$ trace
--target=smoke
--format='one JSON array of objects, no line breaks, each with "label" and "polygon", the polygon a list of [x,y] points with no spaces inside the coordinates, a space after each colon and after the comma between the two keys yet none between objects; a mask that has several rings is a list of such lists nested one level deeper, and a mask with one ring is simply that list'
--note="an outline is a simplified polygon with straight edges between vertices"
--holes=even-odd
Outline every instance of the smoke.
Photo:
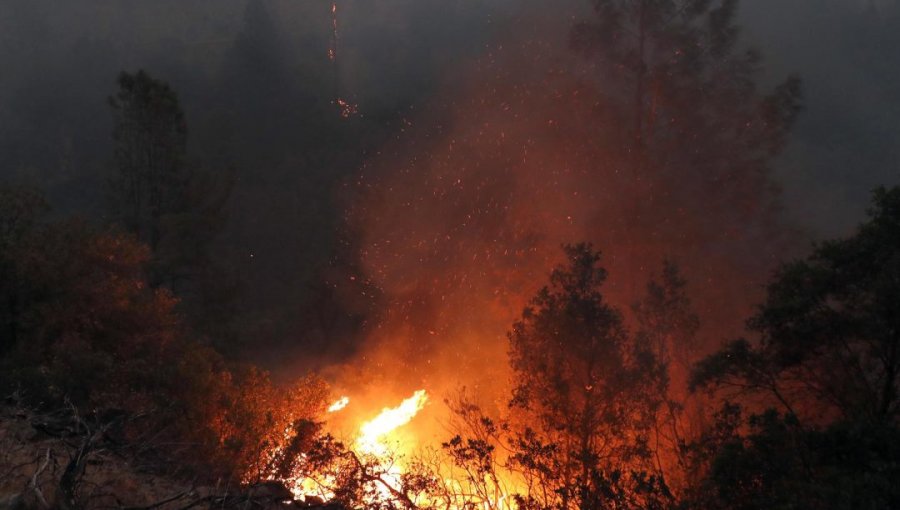
[{"label": "smoke", "polygon": [[[680,174],[651,168],[638,175],[623,149],[627,128],[605,122],[609,102],[595,69],[572,51],[568,43],[572,21],[586,14],[578,2],[549,17],[544,9],[520,13],[475,62],[458,66],[428,108],[404,119],[406,129],[367,160],[360,173],[345,184],[349,238],[360,256],[359,272],[346,276],[378,290],[371,299],[377,312],[354,360],[333,368],[332,377],[342,391],[361,395],[376,408],[403,399],[416,389],[426,388],[434,397],[451,397],[463,386],[489,410],[504,409],[508,396],[507,331],[562,258],[562,244],[588,241],[603,252],[603,265],[611,272],[604,296],[628,316],[629,307],[641,297],[649,278],[660,273],[664,258],[676,261],[689,281],[689,292],[703,323],[700,354],[739,334],[775,263],[790,250],[789,229],[780,223],[770,185],[751,174],[712,186],[702,173]],[[445,408],[432,403],[421,420],[448,421]],[[441,429],[416,427],[424,441]]]},{"label": "smoke", "polygon": [[[0,3],[0,65],[5,72],[0,84],[0,177],[44,188],[56,214],[81,214],[102,222],[106,213],[104,187],[112,171],[111,123],[106,98],[113,93],[118,72],[142,69],[170,83],[178,93],[188,121],[191,162],[235,178],[228,222],[218,241],[215,262],[238,275],[244,284],[238,304],[241,312],[239,337],[264,346],[247,354],[271,367],[297,367],[284,359],[301,359],[305,369],[352,348],[353,327],[321,331],[319,281],[339,248],[334,233],[341,222],[341,210],[332,198],[338,181],[356,172],[364,158],[403,127],[399,120],[431,97],[447,62],[464,60],[481,50],[491,31],[492,12],[511,2],[459,2],[404,0],[385,2],[338,1],[340,55],[335,65],[326,58],[331,36],[331,2],[284,0],[236,0],[183,2],[16,0]],[[334,101],[340,96],[360,105],[360,116],[343,120]]]},{"label": "smoke", "polygon": [[741,15],[747,38],[763,51],[771,75],[775,77],[797,72],[804,80],[805,110],[794,130],[791,142],[779,163],[777,176],[783,185],[787,212],[791,220],[808,229],[815,238],[843,236],[849,233],[863,217],[873,188],[880,185],[899,184],[900,137],[900,54],[889,49],[900,45],[900,4],[890,0],[755,0],[741,2]]},{"label": "smoke", "polygon": [[[254,0],[269,16],[268,28],[247,18],[249,0],[192,1],[14,0],[0,3],[0,175],[45,188],[56,212],[103,216],[103,184],[109,175],[110,123],[105,100],[119,71],[142,68],[174,85],[187,112],[193,156],[215,167],[236,166],[235,195],[217,259],[245,278],[246,336],[263,346],[253,350],[294,368],[358,355],[373,372],[410,365],[410,382],[494,379],[492,367],[505,367],[504,332],[559,258],[561,242],[594,241],[610,270],[609,298],[626,309],[665,255],[675,258],[688,277],[711,344],[735,331],[781,248],[769,215],[750,220],[727,207],[727,195],[697,180],[657,175],[636,187],[617,153],[622,126],[597,124],[586,68],[565,46],[571,21],[589,10],[587,1],[448,0],[338,0],[339,54],[336,66],[327,60],[331,31],[331,1]],[[746,42],[763,48],[774,81],[795,70],[805,77],[806,111],[778,168],[790,217],[811,230],[835,234],[857,221],[872,186],[896,180],[898,64],[895,57],[898,9],[887,1],[742,1]],[[365,312],[368,336],[359,343],[349,327],[322,334],[308,305],[319,297],[309,290],[339,250],[358,253],[358,267],[328,275],[329,282],[355,277],[373,288],[342,300]],[[359,104],[361,116],[345,121],[331,102],[339,95]],[[341,245],[334,231],[346,224],[353,246]],[[260,76],[279,76],[282,81],[263,91]],[[752,208],[758,192],[744,184]],[[459,360],[429,371],[439,359]],[[263,62],[245,49],[262,48]]]}]

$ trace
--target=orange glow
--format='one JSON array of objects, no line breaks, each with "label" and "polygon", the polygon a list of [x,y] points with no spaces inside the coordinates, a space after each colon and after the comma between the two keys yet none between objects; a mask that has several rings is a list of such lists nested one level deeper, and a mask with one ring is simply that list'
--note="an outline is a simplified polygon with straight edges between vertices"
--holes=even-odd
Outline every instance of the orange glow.
[{"label": "orange glow", "polygon": [[[359,277],[380,292],[379,302],[364,292],[361,297],[380,306],[378,319],[352,361],[332,368],[335,382],[353,396],[354,407],[334,417],[350,431],[350,450],[386,464],[387,483],[397,488],[403,469],[401,455],[413,456],[418,447],[438,447],[454,417],[444,406],[425,406],[429,396],[421,389],[395,407],[365,415],[365,403],[425,385],[432,397],[454,391],[463,385],[473,391],[489,416],[503,415],[510,394],[506,333],[561,258],[560,244],[588,240],[604,250],[603,264],[612,276],[602,292],[609,301],[625,307],[643,295],[645,282],[666,257],[678,261],[693,286],[696,307],[703,312],[703,338],[724,338],[743,327],[731,318],[742,317],[759,292],[753,278],[768,273],[767,259],[747,256],[759,245],[778,245],[781,234],[762,220],[745,236],[733,235],[745,221],[725,201],[695,201],[694,189],[708,185],[668,171],[631,178],[630,155],[618,151],[622,126],[601,123],[605,96],[584,86],[579,74],[546,71],[561,66],[551,44],[530,40],[493,49],[472,71],[471,83],[404,123],[404,131],[369,158],[357,179],[347,184],[355,197],[346,214],[360,260]],[[464,476],[449,461],[439,466],[440,485],[487,508],[511,508],[516,504],[510,494],[527,492],[527,482],[508,472],[486,483],[488,490],[475,496]],[[358,114],[358,106],[343,98],[336,84],[333,103],[344,119]],[[329,55],[337,72],[337,4],[331,3],[332,40]],[[685,387],[686,367],[673,369],[673,387]],[[413,124],[426,125],[433,118],[441,120],[440,129],[412,129]],[[498,466],[506,461],[501,445],[497,445]],[[761,196],[748,182],[747,197]],[[445,508],[462,508],[467,504],[461,500]]]}]

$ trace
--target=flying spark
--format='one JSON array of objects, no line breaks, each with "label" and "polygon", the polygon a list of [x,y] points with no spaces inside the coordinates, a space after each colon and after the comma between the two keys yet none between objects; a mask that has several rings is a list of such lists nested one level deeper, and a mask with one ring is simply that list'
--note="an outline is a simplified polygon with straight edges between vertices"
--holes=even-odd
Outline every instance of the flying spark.
[{"label": "flying spark", "polygon": [[350,400],[348,396],[342,396],[342,397],[330,405],[327,409],[327,413],[332,413],[337,412],[343,409],[349,404]]}]

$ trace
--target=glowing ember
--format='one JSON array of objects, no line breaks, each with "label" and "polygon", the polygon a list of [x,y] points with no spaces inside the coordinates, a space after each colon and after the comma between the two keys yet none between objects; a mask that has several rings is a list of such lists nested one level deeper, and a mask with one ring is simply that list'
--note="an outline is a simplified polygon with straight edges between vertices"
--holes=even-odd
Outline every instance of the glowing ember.
[{"label": "glowing ember", "polygon": [[349,403],[350,399],[346,396],[342,396],[342,397],[330,405],[327,409],[327,413],[332,413],[337,412],[345,408]]},{"label": "glowing ember", "polygon": [[358,453],[384,457],[390,451],[383,441],[386,435],[398,428],[410,422],[424,406],[427,400],[426,390],[418,390],[410,397],[405,400],[398,406],[394,408],[384,408],[380,414],[360,427],[360,434],[356,441],[356,449]]},{"label": "glowing ember", "polygon": [[348,118],[357,114],[358,114],[358,105],[349,102],[343,99],[339,98],[334,102],[340,109],[340,113],[343,118]]}]

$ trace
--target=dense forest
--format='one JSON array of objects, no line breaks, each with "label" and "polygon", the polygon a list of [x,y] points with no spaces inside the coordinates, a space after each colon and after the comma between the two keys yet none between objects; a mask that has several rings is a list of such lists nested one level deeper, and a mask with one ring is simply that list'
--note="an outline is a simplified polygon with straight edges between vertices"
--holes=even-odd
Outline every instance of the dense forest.
[{"label": "dense forest", "polygon": [[[738,0],[567,0],[552,11],[539,1],[404,2],[390,8],[339,1],[296,5],[280,0],[228,0],[215,7],[195,2],[45,2],[0,4],[0,61],[16,72],[0,81],[0,483],[0,510],[358,509],[900,509],[900,198],[893,119],[900,65],[892,51],[900,10],[885,3],[831,5],[811,27],[859,29],[859,41],[827,43],[848,51],[887,111],[874,119],[861,99],[856,123],[819,104],[831,89],[814,84],[825,64],[811,63],[812,77],[785,72],[772,32],[755,50],[741,26],[760,11],[742,11]],[[860,175],[881,179],[855,216],[850,205],[790,204],[798,189],[782,190],[856,151]],[[838,143],[828,128],[853,135]]]}]

